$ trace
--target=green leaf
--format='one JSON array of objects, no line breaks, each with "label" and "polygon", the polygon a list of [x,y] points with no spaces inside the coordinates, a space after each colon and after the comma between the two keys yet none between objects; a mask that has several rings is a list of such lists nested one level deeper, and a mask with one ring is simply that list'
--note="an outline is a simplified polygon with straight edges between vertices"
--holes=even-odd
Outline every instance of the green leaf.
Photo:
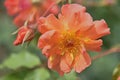
[{"label": "green leaf", "polygon": [[26,69],[21,69],[17,71],[15,71],[13,72],[0,78],[0,80],[24,80],[24,78],[30,71]]},{"label": "green leaf", "polygon": [[3,69],[5,67],[2,65],[0,65],[0,69]]},{"label": "green leaf", "polygon": [[0,80],[48,80],[50,77],[50,75],[48,71],[44,68],[38,68],[33,70],[27,69],[21,69],[17,71],[15,71],[11,73],[0,78]]},{"label": "green leaf", "polygon": [[31,68],[40,64],[40,61],[38,57],[28,52],[22,52],[18,54],[13,53],[12,55],[11,53],[11,56],[3,62],[3,66],[9,68],[9,69],[13,69],[13,70],[18,68],[23,67]]},{"label": "green leaf", "polygon": [[65,75],[66,80],[76,80],[77,78],[76,73],[72,71],[71,73]]},{"label": "green leaf", "polygon": [[50,74],[49,73],[46,69],[42,68],[38,69],[37,69],[27,75],[24,80],[46,80],[50,78]]},{"label": "green leaf", "polygon": [[68,73],[63,76],[64,77],[59,77],[58,80],[77,80],[77,77],[75,72],[73,71],[70,72],[72,73]]}]

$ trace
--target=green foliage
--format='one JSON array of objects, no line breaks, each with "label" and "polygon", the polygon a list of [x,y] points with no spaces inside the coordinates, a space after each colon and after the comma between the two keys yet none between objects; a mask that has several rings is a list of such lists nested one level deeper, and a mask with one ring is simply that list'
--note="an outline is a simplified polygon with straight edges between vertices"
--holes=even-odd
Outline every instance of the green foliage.
[{"label": "green foliage", "polygon": [[[47,80],[50,76],[49,72],[44,68],[39,68],[42,66],[39,66],[41,63],[38,57],[28,52],[24,51],[25,52],[21,52],[17,54],[14,53],[3,62],[4,63],[0,65],[0,68],[6,67],[10,69],[13,69],[14,71],[5,76],[0,79],[3,80]],[[25,68],[20,68],[23,67]],[[36,67],[37,66],[39,67]]]},{"label": "green foliage", "polygon": [[40,67],[41,63],[38,57],[33,54],[30,53],[25,51],[22,51],[22,52],[15,54],[16,53],[11,54],[11,56],[6,59],[5,60],[0,66],[1,69],[7,67],[9,69],[15,70],[13,71],[7,75],[3,76],[5,77],[0,78],[0,80],[48,80],[49,77],[50,79],[50,75],[48,71],[46,70],[48,69],[42,68]]},{"label": "green foliage", "polygon": [[0,78],[0,80],[24,80],[25,77],[29,71],[25,69],[23,69],[21,70],[15,71],[9,74],[4,76],[5,77]]},{"label": "green foliage", "polygon": [[50,79],[50,75],[48,71],[44,68],[39,68],[37,69],[32,70],[26,69],[19,70],[17,71],[12,72],[14,73],[8,74],[8,75],[1,78],[0,80],[48,80],[49,77]]},{"label": "green foliage", "polygon": [[73,71],[70,73],[66,74],[62,77],[60,77],[56,80],[77,80],[77,77],[75,72]]},{"label": "green foliage", "polygon": [[0,65],[0,69],[3,69],[3,65]]},{"label": "green foliage", "polygon": [[26,76],[24,80],[46,80],[51,77],[50,76],[50,75],[46,69],[42,68],[41,69],[37,69],[31,72]]},{"label": "green foliage", "polygon": [[16,69],[22,67],[33,68],[35,66],[40,65],[40,61],[38,57],[28,52],[24,51],[25,52],[21,52],[17,54],[13,53],[15,54],[11,54],[11,56],[6,59],[1,66],[3,65],[3,66],[8,68],[11,69],[15,70]]}]

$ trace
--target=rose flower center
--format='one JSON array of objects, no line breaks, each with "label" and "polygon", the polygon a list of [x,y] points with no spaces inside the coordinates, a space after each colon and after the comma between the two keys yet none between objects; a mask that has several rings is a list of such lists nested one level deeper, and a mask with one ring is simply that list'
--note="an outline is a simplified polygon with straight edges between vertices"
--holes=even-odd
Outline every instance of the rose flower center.
[{"label": "rose flower center", "polygon": [[74,41],[70,40],[68,40],[65,44],[66,47],[70,47],[69,48],[74,46]]},{"label": "rose flower center", "polygon": [[62,37],[60,41],[60,48],[62,52],[63,50],[63,54],[67,52],[68,53],[77,53],[81,45],[80,44],[81,41],[79,37],[78,36],[77,37],[75,33],[71,32],[66,32],[62,34]]}]

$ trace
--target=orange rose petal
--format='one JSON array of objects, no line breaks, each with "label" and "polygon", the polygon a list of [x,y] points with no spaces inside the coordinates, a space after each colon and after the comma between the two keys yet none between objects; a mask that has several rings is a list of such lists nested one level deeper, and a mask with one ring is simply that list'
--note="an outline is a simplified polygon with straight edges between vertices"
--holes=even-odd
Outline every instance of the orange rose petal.
[{"label": "orange rose petal", "polygon": [[[61,14],[60,13],[58,17],[59,17],[59,20],[63,23],[64,26],[63,27],[65,27],[65,29],[69,29],[67,27],[70,27],[71,26],[74,27],[74,26],[71,25],[71,24],[74,24],[74,19],[73,18],[74,18],[74,14],[80,12],[80,13],[85,12],[86,8],[78,4],[68,4],[63,6],[61,10],[63,12]],[[75,26],[76,27],[76,26]]]},{"label": "orange rose petal", "polygon": [[44,33],[50,29],[46,28],[48,26],[44,23],[46,23],[46,21],[45,17],[40,17],[40,19],[38,21],[39,27],[38,25],[38,30],[40,33]]},{"label": "orange rose petal", "polygon": [[60,70],[60,65],[59,67],[60,63],[59,65],[60,61],[60,56],[58,55],[54,55],[56,54],[52,55],[53,56],[49,57],[48,62],[48,67],[51,69],[53,69],[57,71],[57,73],[58,71],[61,76],[62,74],[63,76],[64,72]]},{"label": "orange rose petal", "polygon": [[[38,41],[38,46],[39,48],[43,48],[47,45],[54,44],[54,42],[53,42],[56,38],[52,38],[55,36],[56,31],[54,30],[50,30],[52,31],[49,31],[45,33],[42,35],[41,36]],[[53,40],[53,39],[54,39],[54,40]]]},{"label": "orange rose petal", "polygon": [[[62,12],[63,10],[62,14],[59,14],[59,18],[61,22],[62,22],[65,27],[70,27],[65,29],[75,30],[75,31],[79,29],[80,31],[84,31],[88,29],[93,25],[93,21],[91,16],[89,16],[91,15],[85,12],[85,7],[75,4],[71,4],[73,5],[68,6],[70,5],[66,5],[62,7]],[[66,11],[67,9],[67,13]],[[75,8],[77,9],[74,9]]]},{"label": "orange rose petal", "polygon": [[51,50],[51,48],[54,49],[50,46],[52,45],[46,45],[42,50],[42,54],[43,54],[47,57],[49,57],[50,53],[49,50]]},{"label": "orange rose petal", "polygon": [[97,39],[103,36],[110,34],[110,30],[107,25],[105,21],[103,20],[99,21],[95,21],[94,23],[94,26],[90,28],[90,29],[85,32],[84,31],[84,35],[90,37],[92,39]]},{"label": "orange rose petal", "polygon": [[77,31],[80,30],[78,31],[83,32],[87,30],[93,26],[93,21],[91,16],[90,15],[90,14],[83,12],[80,13],[80,12],[76,13],[75,13],[73,17],[73,19],[71,19],[71,21],[69,25],[70,29]]},{"label": "orange rose petal", "polygon": [[66,73],[71,71],[71,67],[67,64],[64,58],[61,58],[60,65],[60,69]]},{"label": "orange rose petal", "polygon": [[110,28],[108,28],[107,23],[103,20],[99,21],[94,21],[95,26],[97,34],[98,35],[94,36],[94,39],[100,38],[100,37],[110,34]]},{"label": "orange rose petal", "polygon": [[102,50],[101,49],[102,44],[102,40],[100,39],[98,40],[89,40],[84,42],[84,44],[87,50],[98,51]]},{"label": "orange rose petal", "polygon": [[61,53],[60,49],[57,48],[60,46],[52,45],[47,45],[42,49],[42,53],[47,57],[48,57],[54,54],[54,53],[59,54]]},{"label": "orange rose petal", "polygon": [[61,10],[62,11],[62,15],[64,15],[64,19],[68,20],[66,21],[72,20],[70,19],[73,14],[80,11],[80,12],[84,12],[86,9],[86,8],[78,4],[67,4],[63,6]]},{"label": "orange rose petal", "polygon": [[66,72],[66,73],[71,71],[72,65],[73,59],[74,61],[73,54],[71,53],[65,53],[65,55],[61,57],[60,65],[60,69],[64,72]]},{"label": "orange rose petal", "polygon": [[[57,66],[55,65],[59,64],[60,58],[60,56],[53,54],[55,55],[50,56],[48,59],[48,67],[51,68],[54,66]],[[57,59],[59,60],[56,60]]]},{"label": "orange rose petal", "polygon": [[[58,44],[57,46],[59,38],[58,32],[57,34],[55,30],[50,30],[52,31],[49,31],[43,34],[39,39],[38,43],[38,47],[42,49],[42,53],[48,57],[49,56],[55,53],[58,54],[60,54],[60,50],[58,48]],[[53,43],[53,41],[54,41],[54,42]]]},{"label": "orange rose petal", "polygon": [[[60,21],[52,14],[51,14],[46,18],[47,22],[46,24],[48,24],[52,29],[59,31],[59,30],[63,30],[62,26],[61,28],[62,25]],[[54,28],[52,28],[52,27],[53,27]]]},{"label": "orange rose petal", "polygon": [[91,60],[88,54],[89,53],[83,52],[85,53],[81,53],[76,56],[74,61],[73,68],[74,68],[76,72],[80,73],[82,71],[91,64]]},{"label": "orange rose petal", "polygon": [[[42,17],[43,18],[40,18],[38,23],[39,23],[40,26],[38,28],[39,31],[43,33],[49,30],[52,30],[53,29],[58,31],[63,29],[62,26],[62,25],[58,19],[52,14],[50,14],[46,19]],[[41,25],[41,23],[42,23],[42,24]],[[42,25],[43,24],[45,25]],[[49,26],[48,27],[48,25],[49,25]]]},{"label": "orange rose petal", "polygon": [[82,31],[82,32],[87,30],[92,27],[90,26],[93,26],[93,20],[90,14],[86,13],[81,13],[80,17],[81,21],[78,26],[79,26],[80,31]]}]

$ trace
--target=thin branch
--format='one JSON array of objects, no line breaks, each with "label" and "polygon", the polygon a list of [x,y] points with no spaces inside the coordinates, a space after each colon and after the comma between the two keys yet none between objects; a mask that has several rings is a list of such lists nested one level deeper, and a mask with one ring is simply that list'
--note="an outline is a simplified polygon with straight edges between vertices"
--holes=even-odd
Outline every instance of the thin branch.
[{"label": "thin branch", "polygon": [[120,52],[120,47],[116,46],[118,47],[114,47],[104,52],[101,52],[100,54],[93,57],[92,56],[92,60],[95,60],[105,56],[113,53]]}]

